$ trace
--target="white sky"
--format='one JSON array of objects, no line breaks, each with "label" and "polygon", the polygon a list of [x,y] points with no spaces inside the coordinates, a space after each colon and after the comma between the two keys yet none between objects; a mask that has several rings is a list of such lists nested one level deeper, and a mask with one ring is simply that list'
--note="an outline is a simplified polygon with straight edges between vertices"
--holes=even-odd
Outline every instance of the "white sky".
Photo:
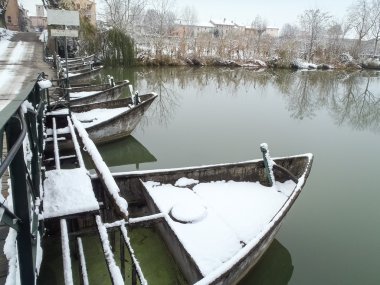
[{"label": "white sky", "polygon": [[194,7],[197,12],[199,22],[207,22],[211,19],[224,19],[231,20],[239,24],[246,25],[250,25],[256,16],[259,15],[267,21],[268,26],[281,28],[285,23],[298,24],[298,16],[308,9],[318,9],[329,13],[340,21],[345,16],[347,9],[356,0],[268,0],[235,0],[231,1],[215,0],[176,0],[176,7],[181,11],[181,7],[189,6]]},{"label": "white sky", "polygon": [[[186,6],[194,7],[197,13],[199,22],[207,22],[211,19],[223,19],[232,20],[241,25],[250,25],[256,16],[259,15],[267,21],[268,26],[281,28],[285,23],[296,24],[298,21],[298,15],[302,14],[307,9],[314,9],[318,8],[325,12],[329,12],[333,16],[340,20],[345,16],[347,9],[356,0],[273,0],[269,1],[261,0],[232,0],[228,1],[218,0],[172,0],[176,9],[176,13],[180,14],[181,9]],[[35,4],[42,4],[42,0],[18,0],[24,7],[29,10],[29,15],[35,15]],[[97,7],[101,6],[101,0],[96,0]]]}]

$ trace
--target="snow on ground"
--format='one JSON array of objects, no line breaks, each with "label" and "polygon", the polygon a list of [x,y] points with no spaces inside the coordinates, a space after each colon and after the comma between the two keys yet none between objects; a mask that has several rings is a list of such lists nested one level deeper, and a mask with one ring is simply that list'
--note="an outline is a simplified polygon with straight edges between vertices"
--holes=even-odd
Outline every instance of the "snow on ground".
[{"label": "snow on ground", "polygon": [[74,169],[51,170],[46,172],[46,178],[44,182],[44,210],[43,214],[44,218],[49,218],[96,210],[99,210],[99,205],[94,195],[90,178],[87,173],[86,169],[82,168],[78,168]]},{"label": "snow on ground", "polygon": [[[176,187],[170,184],[161,184],[150,181],[144,183],[149,193],[157,204],[162,213],[168,213],[174,210],[177,211],[179,207],[183,207],[180,214],[181,220],[194,219],[191,223],[180,223],[168,218],[168,222],[186,249],[195,261],[204,275],[208,274],[237,254],[242,247],[256,237],[272,219],[287,200],[295,187],[295,183],[288,181],[284,183],[276,182],[275,187],[265,187],[258,183],[250,182],[218,181],[207,183],[197,183],[192,190],[188,188]],[[206,213],[201,213],[195,219],[191,209],[195,207],[199,209],[205,208]],[[186,179],[181,178],[176,184],[182,184]],[[183,205],[194,205],[190,208]]]},{"label": "snow on ground", "polygon": [[[22,63],[34,61],[35,59],[35,42],[13,42],[8,39],[14,34],[7,32],[6,36],[1,38],[0,43],[0,94],[5,100],[0,100],[0,110],[2,110],[11,100],[17,96],[23,85],[28,82],[28,79],[32,76],[37,77],[37,73],[34,68]],[[0,32],[3,35],[3,28]]]}]

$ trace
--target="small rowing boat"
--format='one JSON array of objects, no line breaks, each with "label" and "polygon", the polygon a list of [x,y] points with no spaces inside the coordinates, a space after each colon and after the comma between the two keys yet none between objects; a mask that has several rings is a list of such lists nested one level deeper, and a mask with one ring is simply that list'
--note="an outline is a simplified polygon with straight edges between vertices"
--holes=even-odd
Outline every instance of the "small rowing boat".
[{"label": "small rowing boat", "polygon": [[123,89],[129,85],[129,80],[125,80],[112,84],[105,84],[91,85],[73,86],[69,88],[61,88],[57,87],[54,91],[53,96],[57,96],[58,98],[62,98],[67,90],[70,97],[70,105],[77,105],[93,103],[98,102],[103,102],[118,99],[122,93]]},{"label": "small rowing boat", "polygon": [[[96,103],[72,106],[71,109],[72,114],[81,122],[92,140],[96,143],[104,143],[118,139],[129,135],[135,128],[140,121],[146,111],[157,97],[156,93],[150,93],[139,96],[139,103],[137,104],[133,101],[131,97],[128,98]],[[55,115],[57,122],[57,130],[59,134],[64,136],[66,133],[68,141],[66,145],[62,143],[62,148],[70,148],[71,144],[69,139],[70,135],[69,129],[61,122],[65,122],[68,114],[68,109],[61,109],[47,113],[46,122],[47,129],[46,132],[48,136],[52,135],[50,118]]]},{"label": "small rowing boat", "polygon": [[[307,154],[271,159],[265,149],[264,154],[265,159],[244,162],[195,167],[147,171],[139,171],[113,174],[122,196],[128,201],[130,217],[129,224],[135,227],[139,222],[145,226],[149,223],[154,224],[189,284],[221,284],[225,285],[236,284],[255,265],[274,239],[284,219],[299,195],[311,170],[313,155]],[[96,177],[93,181],[94,189],[101,189],[100,179]],[[141,212],[148,213],[141,217]]]}]

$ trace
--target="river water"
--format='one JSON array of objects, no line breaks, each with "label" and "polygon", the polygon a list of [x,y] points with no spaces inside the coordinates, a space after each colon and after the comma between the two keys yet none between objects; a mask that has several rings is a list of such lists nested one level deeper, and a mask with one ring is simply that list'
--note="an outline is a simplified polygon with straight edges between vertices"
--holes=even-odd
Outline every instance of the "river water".
[{"label": "river water", "polygon": [[124,70],[105,70],[103,75],[112,74],[116,80],[129,79],[140,93],[154,91],[160,95],[130,138],[99,148],[113,171],[164,168],[239,161],[262,157],[258,146],[263,142],[268,143],[272,157],[312,152],[316,157],[306,186],[285,220],[276,240],[262,260],[240,284],[380,284],[380,209],[380,189],[378,181],[380,149],[380,72],[302,71],[293,72],[286,70],[257,71],[246,69],[203,68],[140,68]]}]

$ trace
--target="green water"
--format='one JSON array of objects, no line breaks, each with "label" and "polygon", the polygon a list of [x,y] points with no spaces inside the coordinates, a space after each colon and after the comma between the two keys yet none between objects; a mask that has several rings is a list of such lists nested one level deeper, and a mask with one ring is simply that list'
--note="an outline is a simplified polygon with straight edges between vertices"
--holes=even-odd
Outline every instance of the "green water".
[{"label": "green water", "polygon": [[[351,73],[332,71],[291,72],[278,70],[258,72],[243,69],[187,68],[107,70],[103,74],[112,74],[117,79],[130,79],[140,93],[155,91],[160,95],[132,135],[155,157],[156,161],[139,163],[139,169],[165,168],[237,161],[260,157],[259,144],[265,141],[269,144],[272,156],[283,156],[308,152],[312,152],[315,156],[313,168],[303,192],[285,220],[277,238],[279,242],[290,254],[291,276],[283,281],[269,280],[269,284],[380,284],[380,243],[379,210],[380,192],[378,180],[379,171],[380,115],[380,78],[378,72],[359,72]],[[259,276],[269,267],[273,278],[280,274],[282,268],[268,265],[250,273]],[[136,170],[136,164],[120,164],[111,167],[112,171]],[[254,276],[241,284],[253,284],[248,280],[258,280]]]},{"label": "green water", "polygon": [[[379,213],[380,189],[377,177],[379,173],[380,111],[380,74],[376,72],[360,72],[350,73],[334,71],[293,72],[280,70],[257,72],[245,69],[187,68],[175,68],[153,69],[139,68],[124,70],[105,70],[103,74],[112,74],[116,80],[129,79],[140,93],[153,91],[160,94],[130,138],[99,148],[113,171],[164,168],[239,161],[262,157],[258,146],[263,142],[268,142],[272,157],[312,152],[316,157],[306,186],[285,220],[273,244],[257,265],[239,284],[380,284],[380,241]],[[151,284],[178,284],[177,270],[168,257],[167,262],[157,262],[157,250],[166,251],[161,243],[153,238],[147,244],[152,256],[139,256]],[[61,261],[49,263],[49,267],[60,266]],[[144,247],[144,242],[134,242],[136,247]],[[100,248],[96,243],[92,243],[91,248]],[[169,273],[170,277],[160,277]]]},{"label": "green water", "polygon": [[[166,285],[187,285],[185,280],[158,234],[153,228],[136,228],[129,230],[130,241],[140,264],[144,269],[144,276],[147,280],[149,284]],[[105,260],[100,240],[98,235],[82,236],[83,251],[84,251],[89,284],[97,284],[99,285],[112,284]],[[55,285],[64,284],[62,254],[60,236],[54,238],[50,237],[46,239],[44,257],[38,282],[38,284]],[[80,284],[80,275],[78,259],[78,255],[75,250],[74,240],[70,243],[72,268],[74,284]],[[117,265],[121,268],[120,253],[120,232],[113,232],[115,243],[111,245],[114,250],[114,258]],[[125,249],[125,284],[131,284],[132,277],[131,260],[126,247]],[[109,239],[112,240],[112,233],[109,233]]]}]

